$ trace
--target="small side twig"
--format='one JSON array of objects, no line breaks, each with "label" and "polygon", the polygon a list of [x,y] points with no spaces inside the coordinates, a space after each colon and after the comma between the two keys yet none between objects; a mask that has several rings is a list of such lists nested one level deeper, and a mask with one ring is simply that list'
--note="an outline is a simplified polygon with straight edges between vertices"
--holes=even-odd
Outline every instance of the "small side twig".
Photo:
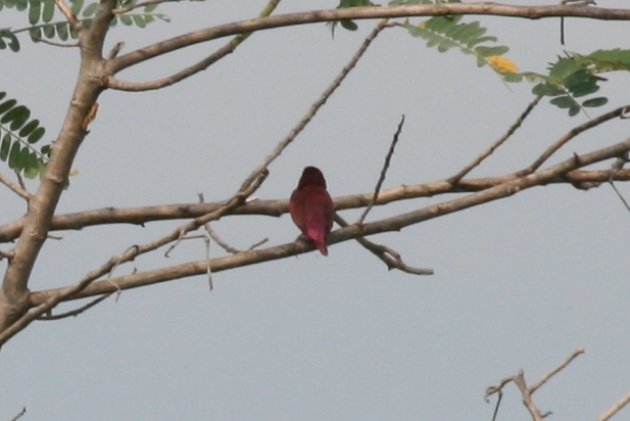
[{"label": "small side twig", "polygon": [[73,27],[78,34],[83,28],[82,24],[77,18],[68,5],[65,4],[63,0],[53,0],[57,7],[64,15],[68,21]]},{"label": "small side twig", "polygon": [[[402,259],[399,253],[389,247],[372,242],[363,237],[357,237],[356,240],[358,242],[365,248],[371,252],[386,264],[388,270],[397,269],[403,272],[416,275],[433,275],[434,273],[433,269],[428,268],[414,267],[407,265]],[[349,226],[348,222],[338,214],[335,214],[335,222],[343,228]]]},{"label": "small side twig", "polygon": [[12,191],[22,198],[28,202],[32,198],[32,194],[25,189],[21,184],[15,182],[0,172],[0,183],[3,184]]},{"label": "small side twig", "polygon": [[456,184],[487,158],[498,148],[507,141],[522,124],[532,111],[539,103],[542,97],[543,96],[536,96],[528,105],[526,108],[517,119],[509,128],[504,135],[499,138],[476,158],[456,174],[449,178],[450,183]]},{"label": "small side twig", "polygon": [[11,261],[11,260],[13,257],[13,252],[5,252],[1,250],[0,251],[0,260],[5,259],[7,259],[7,261]]},{"label": "small side twig", "polygon": [[606,421],[610,420],[613,416],[626,406],[630,401],[630,393],[629,393],[621,399],[599,417],[597,421]]},{"label": "small side twig", "polygon": [[97,298],[82,306],[74,310],[69,311],[55,315],[41,316],[36,320],[46,321],[57,320],[69,317],[75,317],[84,312],[103,301],[113,294],[115,292],[110,292]]},{"label": "small side twig", "polygon": [[554,376],[561,371],[566,367],[576,358],[580,355],[586,352],[585,348],[578,348],[561,364],[557,367],[552,370],[548,373],[537,383],[530,387],[530,393],[532,394]]},{"label": "small side twig", "polygon": [[387,171],[397,143],[404,124],[405,118],[404,114],[403,114],[395,132],[391,142],[390,147],[386,156],[379,178],[375,187],[373,195],[369,205],[364,211],[357,222],[357,224],[362,224],[365,219],[367,215],[374,205],[386,176]]},{"label": "small side twig", "polygon": [[360,59],[374,40],[387,26],[387,19],[380,21],[368,36],[364,40],[360,47],[331,83],[311,106],[307,112],[291,130],[287,136],[279,142],[276,146],[254,170],[250,174],[244,181],[241,187],[248,185],[278,157],[306,127],[356,65]]},{"label": "small side twig", "polygon": [[555,152],[572,139],[578,135],[607,121],[611,120],[615,118],[625,116],[630,109],[630,105],[625,105],[592,119],[581,125],[575,127],[558,139],[551,145],[528,167],[518,172],[517,175],[524,175],[529,174],[535,171],[555,153]]},{"label": "small side twig", "polygon": [[26,412],[26,407],[23,407],[19,413],[17,414],[12,418],[11,417],[11,421],[16,421],[22,417]]},{"label": "small side twig", "polygon": [[533,401],[532,396],[536,390],[543,386],[546,382],[565,368],[578,356],[586,352],[584,348],[578,348],[562,363],[548,373],[538,382],[531,387],[527,386],[524,375],[524,371],[520,370],[516,375],[509,376],[501,380],[497,386],[491,386],[486,389],[484,399],[488,402],[491,395],[495,394],[498,396],[492,420],[495,421],[498,413],[498,409],[502,398],[502,390],[507,384],[511,382],[515,384],[521,393],[524,405],[532,417],[533,421],[541,421],[552,412],[541,413]]}]

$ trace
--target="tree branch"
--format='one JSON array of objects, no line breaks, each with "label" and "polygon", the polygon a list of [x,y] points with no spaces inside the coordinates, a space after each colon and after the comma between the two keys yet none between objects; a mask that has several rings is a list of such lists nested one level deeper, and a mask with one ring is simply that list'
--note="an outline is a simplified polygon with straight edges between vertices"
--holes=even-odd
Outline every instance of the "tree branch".
[{"label": "tree branch", "polygon": [[515,6],[487,3],[466,4],[452,3],[448,4],[400,6],[358,7],[328,10],[319,10],[278,15],[235,22],[195,31],[152,44],[119,57],[109,64],[112,75],[126,68],[153,58],[182,48],[222,37],[281,27],[291,26],[348,19],[358,20],[365,19],[380,19],[425,16],[450,15],[487,15],[536,19],[556,17],[577,17],[606,20],[630,20],[630,10],[593,7],[576,7],[568,5],[536,6]]},{"label": "tree branch", "polygon": [[610,408],[603,414],[598,418],[598,421],[606,421],[610,420],[613,416],[626,406],[630,401],[630,393],[629,393],[621,399]]},{"label": "tree branch", "polygon": [[269,166],[293,141],[311,121],[328,99],[336,90],[365,53],[372,42],[386,26],[386,21],[381,21],[365,39],[357,51],[346,65],[342,69],[332,82],[312,105],[304,116],[282,141],[280,141],[274,149],[265,158],[250,174],[242,184],[247,185]]},{"label": "tree branch", "polygon": [[[252,32],[239,34],[229,41],[226,45],[202,60],[165,78],[143,82],[127,82],[118,80],[114,76],[110,76],[105,79],[106,86],[110,88],[125,91],[145,91],[158,89],[172,85],[193,75],[206,69],[219,60],[235,51],[238,46],[250,36]],[[280,2],[280,0],[270,0],[259,17],[264,17],[270,15]]]},{"label": "tree branch", "polygon": [[[580,156],[576,155],[551,167],[512,180],[463,197],[446,201],[417,210],[361,225],[354,224],[331,233],[328,239],[329,245],[364,236],[391,231],[398,231],[408,226],[492,201],[510,196],[535,186],[547,184],[549,180],[558,177],[563,177],[569,172],[581,166],[585,166],[621,155],[630,149],[630,138],[624,141]],[[209,262],[213,273],[230,269],[283,258],[310,251],[315,248],[311,243],[297,241],[288,244],[211,259],[211,261],[203,260],[94,282],[77,293],[63,296],[63,301],[108,293],[120,289],[128,289],[195,275],[205,274]],[[63,288],[31,293],[30,304],[36,305],[67,290]]]},{"label": "tree branch", "polygon": [[630,110],[630,105],[624,105],[590,120],[583,124],[575,127],[548,147],[530,166],[525,169],[520,171],[519,173],[523,174],[535,171],[537,169],[545,162],[558,150],[569,141],[578,135],[603,123],[618,117],[624,117]]},{"label": "tree branch", "polygon": [[[135,224],[142,225],[149,222],[194,218],[216,211],[225,202],[191,203],[125,208],[110,207],[53,216],[50,231],[73,230],[80,230],[87,227],[114,224]],[[445,180],[413,185],[404,185],[381,191],[374,205],[380,206],[399,201],[455,193],[467,193],[481,191],[517,179],[516,175],[511,174],[503,176],[461,180],[455,186]],[[618,181],[630,181],[630,169],[613,169],[609,170],[574,170],[564,175],[547,180],[545,184],[569,184],[577,186],[588,184],[596,185],[607,182],[611,179]],[[232,210],[228,215],[253,215],[278,217],[288,212],[288,200],[258,200],[244,204]],[[334,201],[337,210],[361,208],[369,205],[374,192],[336,197]],[[0,226],[0,242],[12,241],[19,236],[24,224],[24,217],[13,222]]]},{"label": "tree branch", "polygon": [[512,134],[517,130],[535,107],[541,100],[542,96],[536,96],[528,105],[526,108],[511,126],[504,135],[497,139],[494,143],[475,159],[456,174],[450,178],[451,182],[456,183],[468,174],[475,168],[478,166],[498,148],[509,139]]},{"label": "tree branch", "polygon": [[393,137],[387,154],[386,155],[380,175],[375,187],[370,203],[361,215],[357,222],[359,224],[363,223],[367,215],[374,205],[379,194],[381,188],[386,176],[387,171],[397,143],[404,124],[405,118],[403,114],[397,128],[397,129]]},{"label": "tree branch", "polygon": [[100,64],[103,41],[113,15],[111,11],[116,4],[116,0],[102,0],[89,30],[80,31],[79,36],[82,50],[80,70],[71,102],[57,140],[53,144],[50,159],[38,190],[29,201],[29,208],[24,220],[23,228],[4,276],[0,298],[0,331],[4,331],[11,323],[22,315],[28,308],[29,297],[27,285],[36,259],[47,237],[52,217],[62,192],[66,185],[70,169],[79,147],[87,132],[80,127],[95,102],[101,90],[100,82],[93,77],[94,71]]}]

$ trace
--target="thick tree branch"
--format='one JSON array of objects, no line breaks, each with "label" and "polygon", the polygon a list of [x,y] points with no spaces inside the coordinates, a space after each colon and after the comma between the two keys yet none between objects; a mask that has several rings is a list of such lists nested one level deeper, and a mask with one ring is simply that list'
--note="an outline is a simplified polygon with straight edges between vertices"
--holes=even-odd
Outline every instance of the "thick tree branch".
[{"label": "thick tree branch", "polygon": [[[87,227],[112,224],[133,224],[142,225],[149,222],[194,218],[217,210],[225,202],[210,202],[202,204],[188,203],[128,208],[117,208],[111,207],[53,216],[50,229],[55,231],[68,230],[80,230]],[[404,185],[381,191],[374,205],[381,206],[397,201],[436,196],[442,194],[476,192],[506,183],[517,178],[513,173],[505,176],[460,180],[456,186],[445,180],[413,185]],[[613,169],[609,170],[575,170],[563,175],[547,180],[545,184],[569,184],[577,186],[584,184],[596,185],[607,182],[611,179],[617,181],[630,181],[630,169]],[[244,204],[231,211],[228,215],[253,215],[278,217],[288,212],[288,200],[258,200]],[[373,192],[338,197],[334,199],[337,210],[361,208],[369,205]],[[0,242],[12,241],[19,236],[24,224],[24,217],[13,222],[0,226]]]},{"label": "thick tree branch", "polygon": [[[622,142],[580,156],[576,155],[549,168],[511,180],[499,185],[459,198],[428,206],[424,208],[360,225],[354,224],[331,233],[328,240],[331,244],[389,231],[398,231],[408,226],[475,206],[510,196],[536,186],[547,184],[551,179],[564,176],[569,172],[581,166],[586,166],[622,155],[630,149],[630,138]],[[299,241],[288,244],[211,259],[210,262],[204,260],[93,282],[78,293],[63,296],[62,301],[104,294],[120,289],[128,289],[195,275],[205,274],[210,263],[213,273],[221,271],[287,257],[313,250],[313,244]],[[30,303],[35,306],[47,301],[50,297],[65,292],[67,288],[62,288],[32,293]]]},{"label": "thick tree branch", "polygon": [[455,3],[453,4],[401,6],[359,7],[329,10],[319,10],[286,14],[241,21],[195,31],[159,42],[121,56],[111,62],[109,68],[112,74],[131,66],[175,50],[222,37],[281,27],[292,26],[345,19],[382,19],[421,16],[452,15],[488,15],[537,19],[555,17],[576,17],[607,20],[630,20],[630,9],[611,9],[595,7],[576,7],[568,5],[538,6],[516,6],[488,3],[465,4]]},{"label": "thick tree branch", "polygon": [[0,301],[0,331],[2,331],[24,312],[28,306],[28,281],[36,259],[47,237],[51,220],[62,192],[67,182],[68,175],[81,142],[87,133],[81,126],[84,119],[89,113],[101,90],[100,81],[92,76],[97,73],[100,64],[103,41],[113,15],[111,11],[115,5],[116,0],[103,0],[89,31],[83,30],[79,32],[82,54],[79,75],[68,111],[58,137],[53,144],[50,159],[38,190],[30,200],[28,212],[24,219],[24,225],[3,279]]},{"label": "thick tree branch", "polygon": [[[87,227],[112,224],[133,224],[142,225],[149,222],[194,218],[217,210],[225,202],[209,202],[203,204],[191,203],[125,208],[111,207],[53,216],[50,229],[55,231],[68,230],[80,230]],[[404,185],[381,191],[374,205],[380,206],[402,200],[408,200],[425,197],[431,197],[443,194],[476,192],[500,185],[519,178],[515,175],[511,174],[506,176],[460,180],[455,186],[445,180],[413,185]],[[630,169],[610,170],[575,170],[563,175],[546,180],[545,184],[569,184],[577,186],[584,184],[596,185],[607,182],[611,179],[617,181],[630,181]],[[278,217],[288,212],[288,200],[259,200],[242,204],[227,215],[253,215]],[[370,204],[373,192],[336,197],[334,201],[337,210],[362,208]],[[24,223],[24,217],[13,222],[0,226],[0,242],[7,242],[19,237]]]}]

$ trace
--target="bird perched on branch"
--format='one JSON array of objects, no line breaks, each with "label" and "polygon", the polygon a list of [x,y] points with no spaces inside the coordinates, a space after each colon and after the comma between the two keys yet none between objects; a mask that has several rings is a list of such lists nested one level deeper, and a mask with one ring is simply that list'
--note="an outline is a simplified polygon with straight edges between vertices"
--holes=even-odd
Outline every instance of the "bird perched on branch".
[{"label": "bird perched on branch", "polygon": [[326,182],[322,173],[319,169],[313,166],[307,166],[303,171],[297,187],[292,194],[289,203],[289,211],[294,222],[302,232],[302,236],[313,242],[322,255],[327,255],[327,237],[333,227],[334,205],[331,197],[326,189]]}]

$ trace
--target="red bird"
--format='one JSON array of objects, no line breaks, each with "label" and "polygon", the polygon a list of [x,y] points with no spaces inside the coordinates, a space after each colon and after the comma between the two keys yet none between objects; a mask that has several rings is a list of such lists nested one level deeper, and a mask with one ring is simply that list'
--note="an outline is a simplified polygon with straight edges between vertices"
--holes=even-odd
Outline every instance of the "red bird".
[{"label": "red bird", "polygon": [[297,187],[292,194],[289,203],[289,211],[294,222],[303,234],[302,236],[313,241],[317,249],[324,255],[328,255],[326,239],[332,228],[334,212],[334,205],[331,197],[326,189],[326,182],[322,173],[317,167],[309,166],[303,169],[303,172]]}]

